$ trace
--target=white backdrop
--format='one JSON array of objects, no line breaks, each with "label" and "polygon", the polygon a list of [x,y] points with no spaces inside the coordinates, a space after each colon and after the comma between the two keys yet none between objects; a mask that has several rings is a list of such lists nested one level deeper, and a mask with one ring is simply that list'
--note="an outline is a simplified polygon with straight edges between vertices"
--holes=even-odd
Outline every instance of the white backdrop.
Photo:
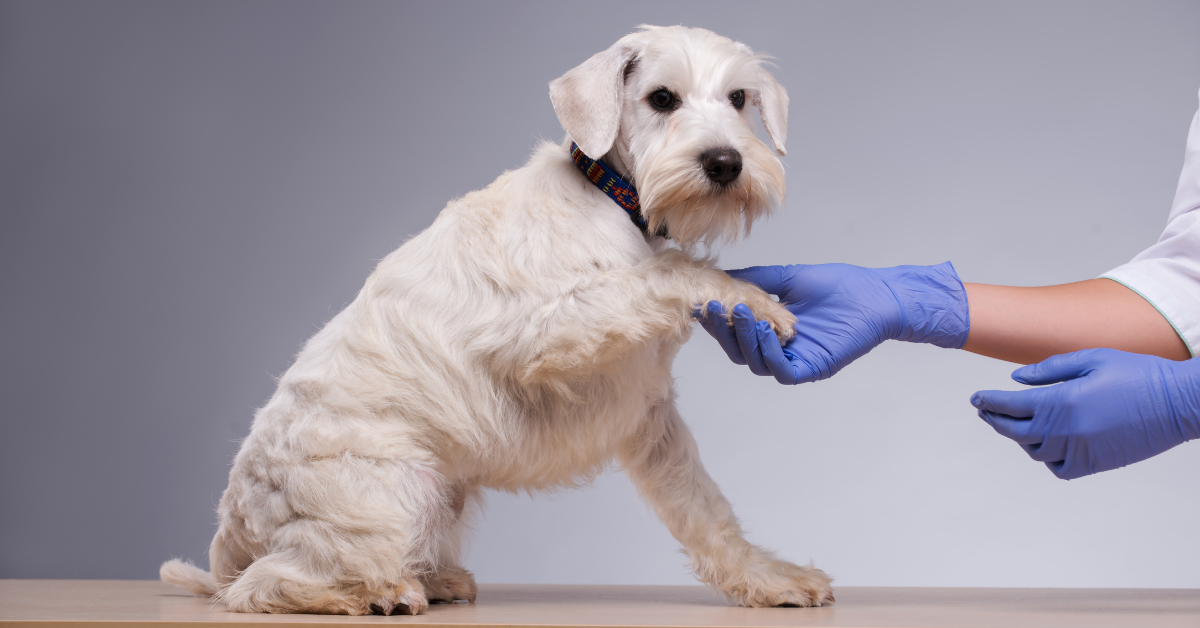
[{"label": "white backdrop", "polygon": [[[771,263],[931,264],[951,259],[966,281],[1036,286],[1091,278],[1124,262],[1156,239],[1167,215],[1200,82],[1200,3],[658,3],[553,4],[4,2],[0,7],[0,270],[2,284],[0,500],[0,577],[153,577],[161,560],[180,555],[203,562],[228,464],[251,419],[300,344],[356,293],[375,261],[430,222],[443,204],[519,165],[539,138],[560,138],[546,83],[643,22],[707,26],[775,56],[778,79],[791,91],[787,207],[721,256],[724,267]],[[1190,443],[1130,469],[1062,482],[977,418],[967,399],[978,388],[1013,388],[1011,365],[955,351],[891,342],[826,382],[787,388],[728,363],[716,344],[699,330],[675,364],[683,413],[696,435],[705,462],[756,541],[797,562],[812,560],[847,585],[1199,587],[1200,445]],[[483,582],[690,583],[678,546],[616,471],[589,489],[539,496],[492,495],[466,563]]]}]

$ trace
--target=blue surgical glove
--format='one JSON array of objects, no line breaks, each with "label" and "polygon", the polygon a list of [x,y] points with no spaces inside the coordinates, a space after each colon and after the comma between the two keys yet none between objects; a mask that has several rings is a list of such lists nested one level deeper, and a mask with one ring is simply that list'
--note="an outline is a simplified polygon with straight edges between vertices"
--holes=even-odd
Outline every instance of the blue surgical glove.
[{"label": "blue surgical glove", "polygon": [[755,284],[767,292],[778,296],[781,303],[797,316],[796,336],[783,347],[767,322],[757,322],[745,304],[733,307],[731,328],[720,303],[710,302],[699,317],[704,328],[715,338],[733,362],[748,365],[755,375],[773,375],[782,384],[796,384],[828,378],[887,339],[927,343],[949,348],[960,348],[966,341],[969,326],[966,293],[950,262],[934,266],[901,266],[876,270],[844,264],[769,266],[727,271],[731,276]]},{"label": "blue surgical glove", "polygon": [[1019,368],[1011,376],[1018,382],[1029,385],[1058,384],[1024,391],[979,391],[970,400],[979,411],[979,415],[1000,434],[1020,444],[1032,459],[1043,462],[1059,478],[1072,479],[1125,466],[1154,456],[1186,441],[1200,438],[1200,358],[1179,362],[1109,349],[1091,349],[1047,358],[1044,362]]}]

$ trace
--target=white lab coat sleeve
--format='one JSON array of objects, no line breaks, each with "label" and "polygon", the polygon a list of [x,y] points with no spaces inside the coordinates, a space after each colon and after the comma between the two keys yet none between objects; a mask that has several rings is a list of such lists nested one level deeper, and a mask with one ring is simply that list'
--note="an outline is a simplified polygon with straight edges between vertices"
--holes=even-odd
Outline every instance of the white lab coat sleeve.
[{"label": "white lab coat sleeve", "polygon": [[1141,253],[1128,263],[1106,273],[1102,277],[1114,280],[1132,289],[1156,307],[1171,324],[1186,343],[1193,356],[1200,355],[1200,110],[1193,119],[1188,137],[1183,168],[1166,228],[1157,243]]}]

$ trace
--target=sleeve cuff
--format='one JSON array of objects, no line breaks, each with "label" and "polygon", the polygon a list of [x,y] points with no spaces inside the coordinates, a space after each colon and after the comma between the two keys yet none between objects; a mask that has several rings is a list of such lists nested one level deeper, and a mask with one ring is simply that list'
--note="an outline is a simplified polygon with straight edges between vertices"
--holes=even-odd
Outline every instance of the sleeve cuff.
[{"label": "sleeve cuff", "polygon": [[1200,349],[1200,300],[1185,290],[1179,290],[1169,281],[1164,281],[1155,277],[1163,274],[1152,272],[1144,266],[1153,266],[1161,260],[1145,260],[1126,264],[1099,276],[1120,283],[1144,298],[1161,313],[1185,342],[1192,357],[1196,357]]}]

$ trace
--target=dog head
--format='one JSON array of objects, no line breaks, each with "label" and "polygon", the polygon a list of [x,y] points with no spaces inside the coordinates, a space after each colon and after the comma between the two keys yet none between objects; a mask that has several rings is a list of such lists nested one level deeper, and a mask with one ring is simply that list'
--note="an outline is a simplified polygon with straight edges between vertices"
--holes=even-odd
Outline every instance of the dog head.
[{"label": "dog head", "polygon": [[587,156],[602,158],[633,182],[639,192],[642,213],[652,232],[666,224],[674,240],[683,246],[737,239],[749,232],[751,222],[781,204],[786,189],[782,163],[755,135],[748,112],[752,106],[759,110],[762,123],[779,155],[785,155],[788,95],[763,66],[762,57],[743,44],[699,28],[643,26],[549,84],[551,99],[562,126]]}]

